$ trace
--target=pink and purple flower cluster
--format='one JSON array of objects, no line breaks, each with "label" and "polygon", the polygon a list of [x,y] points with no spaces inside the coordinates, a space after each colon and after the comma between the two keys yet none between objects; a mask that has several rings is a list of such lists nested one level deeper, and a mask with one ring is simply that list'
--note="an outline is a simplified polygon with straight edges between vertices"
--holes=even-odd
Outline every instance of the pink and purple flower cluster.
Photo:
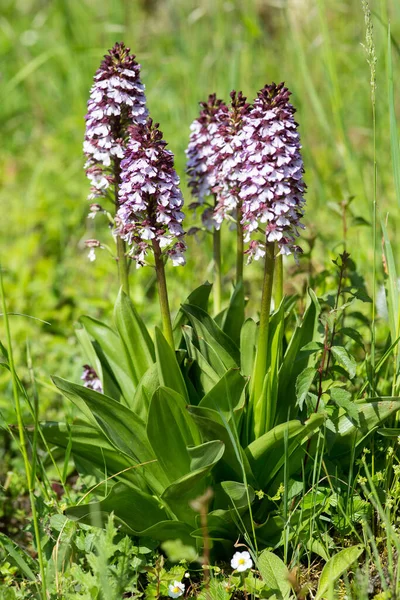
[{"label": "pink and purple flower cluster", "polygon": [[122,43],[116,43],[105,57],[95,75],[89,98],[84,145],[84,152],[87,158],[85,166],[87,176],[91,182],[91,192],[89,199],[93,200],[106,195],[106,191],[114,181],[113,162],[123,158],[126,144],[127,127],[133,123],[145,123],[147,116],[146,99],[140,77],[140,66],[135,60],[135,55],[130,55],[130,50]]},{"label": "pink and purple flower cluster", "polygon": [[163,139],[163,134],[149,117],[145,123],[128,127],[129,139],[124,158],[121,162],[121,183],[119,189],[119,207],[116,217],[117,232],[131,247],[130,254],[136,261],[138,267],[145,264],[148,250],[158,243],[163,254],[170,257],[174,266],[186,264],[184,254],[186,247],[183,241],[184,231],[182,227],[184,216],[182,211],[183,199],[179,186],[179,178],[174,168],[174,161],[172,152],[166,148],[166,143]]},{"label": "pink and purple flower cluster", "polygon": [[102,383],[95,370],[91,366],[87,364],[83,366],[83,373],[81,379],[84,383],[84,387],[91,389],[100,393],[103,393]]},{"label": "pink and purple flower cluster", "polygon": [[[188,172],[190,179],[189,185],[199,202],[204,202],[205,194],[215,194],[217,201],[212,217],[214,226],[218,229],[224,219],[232,219],[236,214],[241,221],[249,247],[247,252],[249,260],[262,258],[265,253],[265,243],[277,242],[281,255],[302,252],[295,243],[299,228],[304,228],[300,221],[303,214],[305,185],[303,181],[304,168],[300,152],[301,146],[294,115],[295,110],[289,101],[290,93],[283,83],[265,86],[259,93],[253,104],[249,105],[241,93],[231,92],[231,108],[209,111],[203,116],[205,104],[199,119],[192,126],[192,133],[188,150]],[[220,100],[219,108],[224,106]]]}]

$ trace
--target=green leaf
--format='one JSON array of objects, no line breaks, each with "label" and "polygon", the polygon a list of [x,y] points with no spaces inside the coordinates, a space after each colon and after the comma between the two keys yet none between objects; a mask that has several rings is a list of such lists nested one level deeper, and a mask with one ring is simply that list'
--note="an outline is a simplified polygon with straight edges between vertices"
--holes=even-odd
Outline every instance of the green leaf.
[{"label": "green leaf", "polygon": [[232,433],[226,428],[231,426],[226,422],[224,423],[222,415],[212,409],[198,406],[188,406],[188,410],[193,417],[201,432],[204,441],[220,440],[224,443],[225,451],[221,463],[216,469],[216,479],[221,480],[243,478],[243,471],[242,462],[249,478],[249,483],[253,483],[254,478],[252,475],[247,459],[243,454],[240,448],[235,447],[232,438]]},{"label": "green leaf", "polygon": [[234,507],[238,509],[245,507],[249,507],[254,501],[255,495],[254,491],[252,487],[235,481],[221,481],[221,486],[224,491],[232,502]]},{"label": "green leaf", "polygon": [[340,329],[337,333],[339,335],[344,335],[352,339],[362,348],[364,349],[364,344],[363,339],[359,331],[353,328],[345,327]]},{"label": "green leaf", "polygon": [[351,393],[346,390],[339,388],[334,387],[330,389],[329,393],[332,400],[338,407],[343,408],[350,417],[359,424],[359,414],[357,406],[351,399],[352,398]]},{"label": "green leaf", "polygon": [[[68,518],[84,523],[101,527],[111,513],[124,525],[128,527],[134,535],[141,536],[151,530],[155,539],[162,539],[156,535],[158,526],[168,520],[168,516],[160,501],[153,496],[133,487],[118,482],[112,489],[108,496],[103,501],[79,505],[67,509],[65,513]],[[176,533],[175,538],[179,538],[179,522],[171,520],[171,524],[176,524]],[[159,534],[165,529],[161,526]]]},{"label": "green leaf", "polygon": [[[202,389],[201,391],[203,395],[212,389],[219,381],[221,376],[217,373],[193,342],[193,331],[191,327],[184,327],[183,331],[190,359],[195,362],[191,369],[192,381],[195,377],[197,379],[197,383]],[[195,376],[193,378],[193,371],[196,370]]]},{"label": "green leaf", "polygon": [[237,344],[239,344],[241,330],[245,317],[245,302],[243,281],[235,286],[227,311],[224,314],[221,329],[225,333]]},{"label": "green leaf", "polygon": [[363,546],[360,544],[342,550],[331,558],[325,565],[322,571],[319,582],[317,593],[315,600],[319,600],[327,596],[326,595],[333,587],[334,583],[345,573],[360,556],[364,550]]},{"label": "green leaf", "polygon": [[181,308],[188,317],[194,330],[198,338],[204,340],[214,351],[227,369],[238,366],[240,362],[240,356],[239,351],[236,345],[216,324],[210,316],[204,311],[196,306],[186,305]]},{"label": "green leaf", "polygon": [[[54,376],[53,380],[56,386],[61,390],[64,395],[75,403],[82,400],[90,410],[100,428],[114,447],[139,463],[144,463],[156,460],[147,437],[145,423],[129,409],[120,403],[100,393]],[[142,467],[144,475],[154,491],[161,493],[169,482],[158,463],[152,463]]]},{"label": "green leaf", "polygon": [[297,415],[296,402],[296,381],[298,376],[305,368],[309,366],[310,356],[308,351],[303,348],[311,342],[319,342],[320,336],[318,332],[318,318],[320,311],[320,307],[317,299],[313,291],[309,289],[310,302],[305,312],[301,325],[297,326],[291,338],[283,359],[282,365],[279,372],[279,383],[276,420],[275,423],[282,423]]},{"label": "green leaf", "polygon": [[256,352],[257,336],[258,330],[256,322],[253,319],[249,318],[244,323],[241,330],[240,339],[241,368],[243,375],[250,377],[253,371]]},{"label": "green leaf", "polygon": [[296,392],[298,407],[302,410],[305,400],[309,392],[317,371],[316,367],[307,367],[298,375],[296,382]]},{"label": "green leaf", "polygon": [[400,399],[396,397],[385,397],[381,399],[370,398],[371,402],[360,403],[353,403],[358,412],[358,417],[356,421],[352,419],[349,414],[340,415],[339,412],[326,422],[326,440],[329,453],[332,457],[338,457],[351,452],[354,447],[356,447],[365,441],[366,437],[370,434],[389,417],[400,409]]},{"label": "green leaf", "polygon": [[[197,288],[191,293],[183,304],[187,304],[197,306],[207,312],[209,296],[213,285],[207,282]],[[178,348],[182,337],[182,328],[187,322],[187,316],[180,308],[173,323],[173,328],[175,347]]]},{"label": "green leaf", "polygon": [[[251,469],[254,474],[261,489],[265,489],[270,482],[275,478],[277,474],[284,465],[286,457],[290,458],[293,453],[300,449],[303,454],[302,444],[312,435],[318,430],[325,419],[325,415],[317,413],[312,415],[303,425],[300,421],[294,420],[276,426],[271,430],[251,443],[245,450],[246,456],[248,457]],[[290,465],[290,474],[297,469],[297,465],[296,461],[292,461]]]},{"label": "green leaf", "polygon": [[211,408],[217,411],[222,411],[229,420],[234,411],[243,407],[244,399],[243,391],[246,384],[245,380],[240,373],[239,369],[230,369],[208,393],[201,399],[199,406]]},{"label": "green leaf", "polygon": [[130,405],[131,410],[137,414],[140,418],[146,422],[151,399],[154,393],[159,386],[160,385],[158,373],[158,366],[155,362],[143,376],[136,389]]},{"label": "green leaf", "polygon": [[117,330],[122,340],[123,344],[125,358],[132,366],[133,377],[135,388],[143,376],[155,361],[154,345],[146,328],[142,320],[130,299],[121,289],[117,298],[114,310],[114,319]]},{"label": "green leaf", "polygon": [[72,455],[76,462],[87,465],[87,469],[83,474],[90,474],[100,478],[106,478],[121,472],[118,478],[128,481],[138,486],[146,485],[142,475],[142,467],[130,468],[134,466],[131,459],[124,454],[115,451],[115,447],[107,438],[101,430],[85,423],[75,423],[71,425],[66,425],[62,423],[41,423],[40,427],[46,441],[57,446],[62,449],[66,449],[70,440]]},{"label": "green leaf", "polygon": [[190,501],[193,500],[204,493],[206,485],[206,477],[211,470],[221,459],[224,453],[224,444],[218,440],[207,442],[193,448],[188,448],[188,452],[191,458],[191,462],[190,467],[191,471],[172,483],[163,493],[162,499],[165,500],[180,520],[190,523],[194,526],[196,521],[196,514],[190,505]]},{"label": "green leaf", "polygon": [[151,401],[148,417],[147,434],[154,453],[170,484],[190,471],[190,458],[186,447],[200,443],[200,436],[193,420],[186,409],[186,402],[177,392],[161,386],[155,393]]},{"label": "green leaf", "polygon": [[280,558],[275,554],[265,549],[259,556],[257,562],[257,566],[263,579],[268,587],[268,592],[274,592],[278,598],[285,600],[289,598],[291,591],[291,587],[289,583],[289,572],[286,566]]},{"label": "green leaf", "polygon": [[[87,316],[80,317],[80,322],[88,334],[96,341],[102,352],[113,374],[121,389],[122,393],[126,400],[133,397],[135,387],[134,380],[135,374],[132,365],[126,358],[123,344],[117,333],[105,324],[97,320]],[[95,364],[89,363],[94,367],[100,378],[102,378],[102,370],[97,371],[101,362],[101,357],[99,357]]]},{"label": "green leaf", "polygon": [[1,533],[0,534],[0,544],[8,554],[8,556],[12,561],[20,570],[30,581],[36,581],[36,576],[34,572],[37,568],[32,558],[25,552],[21,549],[19,545],[12,540],[7,536]]},{"label": "green leaf", "polygon": [[344,347],[338,346],[332,346],[330,350],[335,359],[337,363],[341,366],[348,372],[350,379],[354,378],[356,374],[356,369],[357,365],[355,360],[347,351]]},{"label": "green leaf", "polygon": [[159,381],[162,386],[170,388],[183,397],[186,402],[189,402],[188,394],[183,376],[179,367],[175,353],[169,345],[160,329],[156,326],[155,331],[155,346]]}]

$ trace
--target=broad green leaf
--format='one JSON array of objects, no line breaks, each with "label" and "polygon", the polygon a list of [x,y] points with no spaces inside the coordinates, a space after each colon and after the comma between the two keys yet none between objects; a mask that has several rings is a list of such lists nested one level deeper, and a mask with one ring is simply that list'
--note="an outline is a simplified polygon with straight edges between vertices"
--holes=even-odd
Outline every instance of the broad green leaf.
[{"label": "broad green leaf", "polygon": [[[105,357],[113,374],[121,389],[122,393],[126,400],[129,400],[133,395],[135,388],[134,378],[135,374],[131,364],[126,358],[124,348],[121,339],[115,331],[102,322],[87,316],[84,316],[79,319],[85,330],[97,343]],[[97,363],[92,365],[95,369],[99,367],[99,361],[101,364],[101,357],[99,357]],[[103,371],[97,372],[101,379]]]},{"label": "broad green leaf", "polygon": [[241,330],[240,339],[241,368],[243,375],[250,377],[253,371],[256,352],[257,338],[258,330],[256,322],[253,319],[249,318],[244,323]]},{"label": "broad green leaf", "polygon": [[159,381],[162,386],[170,388],[183,397],[186,402],[189,402],[188,394],[183,376],[180,369],[174,352],[166,340],[160,329],[156,326],[155,333],[155,347]]},{"label": "broad green leaf", "polygon": [[[114,447],[139,463],[145,463],[156,459],[147,437],[145,423],[129,409],[118,402],[95,391],[56,377],[52,379],[56,386],[62,391],[64,395],[75,403],[79,400],[84,402],[95,418],[100,428]],[[142,467],[144,475],[154,491],[160,494],[169,482],[158,463],[152,463]]]},{"label": "broad green leaf", "polygon": [[226,368],[231,368],[240,365],[240,354],[237,346],[216,324],[210,316],[204,311],[196,306],[186,305],[181,308],[188,317],[194,330],[198,338],[204,340],[216,353],[224,364]]},{"label": "broad green leaf", "polygon": [[284,307],[282,303],[278,311],[270,318],[270,324],[268,346],[268,364],[259,371],[256,365],[252,377],[252,384],[258,379],[262,382],[261,395],[256,398],[254,390],[259,388],[251,386],[251,398],[253,426],[250,435],[249,440],[258,438],[272,428],[275,418],[277,405],[278,391],[278,373],[280,365],[282,349],[282,342],[284,323]]},{"label": "broad green leaf", "polygon": [[193,420],[186,409],[186,403],[182,396],[174,391],[161,386],[155,393],[151,401],[148,417],[147,430],[147,435],[155,455],[170,484],[190,471],[190,458],[186,447],[200,443],[200,436]]},{"label": "broad green leaf", "polygon": [[[299,421],[295,420],[275,426],[273,429],[254,441],[246,448],[245,453],[249,460],[250,466],[257,480],[258,484],[261,489],[266,489],[267,485],[274,479],[284,464],[286,455],[289,459],[299,448],[303,456],[304,450],[301,445],[319,429],[325,419],[325,414],[314,414],[303,424]],[[297,461],[291,460],[289,476],[294,472],[297,467]]]},{"label": "broad green leaf", "polygon": [[334,583],[351,567],[364,551],[364,547],[360,544],[342,550],[333,556],[325,565],[322,571],[319,582],[317,593],[315,600],[319,600],[327,596],[326,595],[333,587]]},{"label": "broad green leaf", "polygon": [[222,415],[216,411],[208,408],[197,406],[188,406],[188,410],[193,417],[201,432],[204,441],[220,440],[224,443],[225,451],[220,464],[216,466],[215,475],[217,480],[235,479],[242,480],[243,476],[242,462],[249,478],[249,483],[252,484],[254,479],[250,470],[247,459],[240,448],[235,447],[232,438],[232,432],[228,431],[227,426],[230,427],[230,424],[224,423]]},{"label": "broad green leaf", "polygon": [[220,380],[201,400],[199,406],[211,408],[217,411],[221,411],[229,418],[235,410],[242,407],[244,400],[243,392],[246,382],[240,373],[239,369],[230,369]]},{"label": "broad green leaf", "polygon": [[67,517],[80,522],[97,526],[102,525],[111,513],[124,524],[138,535],[143,531],[155,526],[160,522],[166,521],[168,517],[166,510],[162,507],[160,501],[153,496],[134,487],[128,486],[122,482],[115,485],[105,499],[99,502],[78,505],[67,509],[65,513]]},{"label": "broad green leaf", "polygon": [[193,330],[189,327],[184,327],[183,331],[190,359],[196,363],[191,367],[191,371],[196,371],[195,377],[191,380],[197,379],[197,382],[202,389],[200,390],[196,388],[198,392],[202,392],[203,395],[212,389],[219,381],[220,377],[193,342],[193,335],[192,337]]},{"label": "broad green leaf", "polygon": [[295,416],[298,410],[295,406],[296,402],[296,381],[298,376],[307,366],[311,366],[310,361],[310,353],[302,349],[311,342],[320,342],[320,336],[318,329],[318,318],[320,311],[320,306],[316,297],[313,291],[309,289],[310,302],[305,312],[301,325],[297,326],[291,338],[284,356],[279,373],[279,382],[276,423],[282,423]]},{"label": "broad green leaf", "polygon": [[158,373],[158,366],[155,362],[143,376],[136,389],[130,406],[131,410],[137,414],[142,420],[147,421],[148,410],[150,405],[151,399],[154,393],[159,386],[160,385]]},{"label": "broad green leaf", "polygon": [[326,438],[327,446],[330,456],[337,457],[347,454],[362,443],[366,438],[371,433],[388,418],[400,409],[400,399],[396,397],[385,397],[381,399],[376,399],[372,398],[361,404],[355,403],[358,413],[358,418],[356,422],[347,414],[342,414],[338,413],[326,421]]},{"label": "broad green leaf", "polygon": [[88,466],[86,471],[80,474],[93,474],[100,478],[106,478],[121,473],[118,478],[128,481],[140,487],[147,486],[142,474],[142,467],[137,465],[126,455],[116,451],[114,446],[99,429],[84,423],[75,423],[68,426],[62,423],[41,423],[41,430],[47,442],[65,450],[68,446],[69,441],[71,441],[71,453],[76,462],[82,461]]},{"label": "broad green leaf", "polygon": [[162,499],[165,500],[179,520],[190,523],[194,526],[196,521],[196,514],[190,505],[190,502],[204,493],[207,482],[205,478],[211,470],[221,459],[224,453],[224,444],[220,441],[211,441],[189,449],[188,452],[191,457],[191,471],[172,483],[163,493]]},{"label": "broad green leaf", "polygon": [[281,559],[275,554],[265,549],[259,556],[256,563],[262,577],[269,589],[269,593],[274,592],[277,596],[277,598],[284,600],[288,599],[291,593],[291,587],[289,583],[289,573],[288,569]]},{"label": "broad green leaf", "polygon": [[242,483],[234,481],[221,481],[221,486],[224,491],[232,502],[235,508],[240,509],[238,508],[248,507],[250,501],[250,505],[254,502],[255,494],[253,488]]},{"label": "broad green leaf", "polygon": [[227,311],[224,314],[221,326],[222,331],[228,335],[237,345],[240,341],[240,334],[245,316],[245,302],[243,281],[235,286]]},{"label": "broad green leaf", "polygon": [[[183,304],[187,304],[197,306],[207,312],[209,296],[212,288],[212,284],[206,282],[194,290]],[[177,314],[173,324],[173,329],[175,345],[178,349],[182,336],[182,328],[187,322],[187,315],[180,309]]]},{"label": "broad green leaf", "polygon": [[330,350],[335,359],[337,363],[345,369],[348,373],[351,379],[355,377],[357,364],[354,358],[348,352],[344,347],[338,346],[332,346]]},{"label": "broad green leaf", "polygon": [[297,402],[300,410],[302,410],[305,400],[309,392],[317,371],[316,367],[307,367],[298,375],[296,382],[296,390]]},{"label": "broad green leaf", "polygon": [[129,297],[121,289],[118,296],[114,309],[114,319],[117,330],[121,338],[123,345],[125,358],[128,363],[132,365],[134,382],[135,388],[143,376],[155,361],[154,345],[146,328]]},{"label": "broad green leaf", "polygon": [[352,339],[362,348],[364,349],[364,344],[362,336],[359,331],[353,328],[347,327],[345,327],[340,329],[337,333],[339,335],[343,335],[348,337]]},{"label": "broad green leaf", "polygon": [[378,434],[384,437],[399,437],[400,435],[400,428],[381,428],[377,430]]}]

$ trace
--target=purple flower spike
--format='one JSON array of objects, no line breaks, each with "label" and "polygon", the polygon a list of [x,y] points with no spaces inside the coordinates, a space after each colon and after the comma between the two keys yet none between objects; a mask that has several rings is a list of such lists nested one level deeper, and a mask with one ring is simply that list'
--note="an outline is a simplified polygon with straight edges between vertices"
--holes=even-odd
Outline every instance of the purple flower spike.
[{"label": "purple flower spike", "polygon": [[96,372],[92,367],[88,365],[83,365],[83,373],[81,379],[84,383],[84,387],[91,389],[98,392],[103,393],[103,389],[101,381],[98,376]]},{"label": "purple flower spike", "polygon": [[183,241],[184,232],[182,226],[184,215],[182,211],[183,199],[179,186],[179,178],[175,170],[172,152],[166,149],[166,143],[162,138],[163,134],[150,118],[143,124],[135,125],[129,128],[130,137],[124,158],[121,162],[121,184],[119,190],[119,209],[116,216],[117,232],[131,247],[130,254],[136,261],[138,267],[143,266],[149,249],[153,247],[153,242],[158,242],[163,254],[170,257],[174,266],[185,264],[184,252],[186,247]]},{"label": "purple flower spike", "polygon": [[[244,117],[242,129],[238,136],[246,148],[240,176],[240,189],[239,196],[242,201],[243,223],[246,239],[251,244],[248,251],[249,261],[262,257],[265,242],[277,242],[281,254],[296,254],[302,251],[295,244],[295,239],[299,234],[297,229],[305,227],[299,222],[304,213],[303,207],[305,203],[303,196],[306,188],[303,178],[304,169],[300,152],[301,146],[294,115],[295,110],[289,101],[290,93],[283,83],[273,84],[264,87],[259,93],[250,112]],[[256,240],[252,241],[258,229],[265,230],[265,237],[263,241]]]},{"label": "purple flower spike", "polygon": [[107,188],[114,183],[112,169],[114,161],[122,159],[125,151],[127,126],[136,123],[145,123],[148,114],[143,84],[140,79],[140,66],[135,60],[135,55],[130,55],[130,50],[122,43],[116,43],[105,57],[95,75],[88,103],[88,112],[86,116],[86,126],[84,146],[84,152],[88,159],[85,166],[87,175],[92,184],[91,193],[89,199],[95,201],[106,194]]},{"label": "purple flower spike", "polygon": [[[200,103],[201,108],[200,115],[190,126],[191,133],[188,147],[186,151],[187,159],[187,166],[186,170],[189,178],[189,186],[197,202],[190,205],[194,208],[205,203],[207,197],[213,194],[213,190],[217,184],[217,177],[216,158],[220,148],[224,143],[218,130],[228,117],[228,108],[222,100],[216,98],[216,93],[209,96],[208,101]],[[211,230],[215,225],[212,212],[209,206],[204,212],[202,218],[203,224]]]}]

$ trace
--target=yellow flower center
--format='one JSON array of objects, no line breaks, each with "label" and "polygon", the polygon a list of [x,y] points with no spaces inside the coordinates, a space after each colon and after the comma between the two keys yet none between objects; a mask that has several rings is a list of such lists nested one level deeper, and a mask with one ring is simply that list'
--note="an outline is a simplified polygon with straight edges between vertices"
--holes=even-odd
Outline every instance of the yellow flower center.
[{"label": "yellow flower center", "polygon": [[240,558],[238,562],[239,562],[240,566],[241,565],[245,564],[245,559],[241,558]]},{"label": "yellow flower center", "polygon": [[173,591],[173,593],[179,593],[181,591],[179,587],[178,586],[174,586]]}]

